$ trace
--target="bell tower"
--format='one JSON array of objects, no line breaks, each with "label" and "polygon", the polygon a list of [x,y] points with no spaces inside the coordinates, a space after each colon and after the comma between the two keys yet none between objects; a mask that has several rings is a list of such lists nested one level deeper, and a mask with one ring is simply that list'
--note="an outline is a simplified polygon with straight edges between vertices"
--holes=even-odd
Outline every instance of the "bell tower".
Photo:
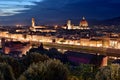
[{"label": "bell tower", "polygon": [[69,20],[68,19],[67,24],[68,29],[72,29],[71,20]]},{"label": "bell tower", "polygon": [[32,27],[36,26],[35,25],[35,20],[36,19],[32,18]]}]

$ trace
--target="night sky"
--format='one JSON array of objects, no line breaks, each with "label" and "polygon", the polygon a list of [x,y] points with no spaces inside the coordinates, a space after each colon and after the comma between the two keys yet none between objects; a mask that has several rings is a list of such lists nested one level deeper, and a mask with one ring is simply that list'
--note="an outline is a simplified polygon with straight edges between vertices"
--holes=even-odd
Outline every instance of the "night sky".
[{"label": "night sky", "polygon": [[26,25],[30,25],[32,16],[33,17],[35,17],[38,24],[58,24],[63,23],[67,20],[69,19],[76,20],[81,20],[82,16],[84,16],[88,19],[96,19],[100,20],[103,19],[107,19],[115,17],[119,17],[120,15],[120,0],[0,0],[0,25],[14,25],[19,24]]}]

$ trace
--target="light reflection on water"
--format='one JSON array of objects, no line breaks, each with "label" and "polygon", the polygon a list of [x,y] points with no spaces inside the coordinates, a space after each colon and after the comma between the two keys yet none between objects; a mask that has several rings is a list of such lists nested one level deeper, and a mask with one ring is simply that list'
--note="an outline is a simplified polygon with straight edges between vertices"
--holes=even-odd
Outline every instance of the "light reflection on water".
[{"label": "light reflection on water", "polygon": [[[58,48],[60,49],[56,48],[59,52],[63,53],[67,51],[69,50],[63,49],[62,49]],[[43,47],[48,50],[51,48],[54,48],[52,47]]]}]

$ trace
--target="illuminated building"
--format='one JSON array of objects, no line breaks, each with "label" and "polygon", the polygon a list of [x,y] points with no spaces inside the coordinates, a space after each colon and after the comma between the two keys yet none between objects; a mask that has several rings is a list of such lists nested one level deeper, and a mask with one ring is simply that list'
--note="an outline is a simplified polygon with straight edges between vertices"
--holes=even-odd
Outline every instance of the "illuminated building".
[{"label": "illuminated building", "polygon": [[72,28],[71,20],[68,20],[67,25],[68,30],[69,29],[73,29]]},{"label": "illuminated building", "polygon": [[77,40],[73,40],[69,39],[59,38],[55,36],[51,36],[37,35],[33,35],[27,34],[29,35],[24,36],[24,34],[18,34],[14,33],[16,34],[10,33],[9,33],[6,31],[1,31],[0,33],[0,37],[11,39],[14,39],[20,41],[35,41],[44,42],[48,42],[52,43],[53,39],[55,39],[55,43],[61,44],[65,44],[78,45],[85,46],[98,47],[111,48],[120,49],[120,38],[109,38],[101,37],[87,38],[81,38]]},{"label": "illuminated building", "polygon": [[32,18],[32,27],[31,25],[30,30],[35,32],[38,31],[42,31],[40,30],[45,28],[45,26],[36,26],[35,24],[35,20],[36,19]]},{"label": "illuminated building", "polygon": [[14,41],[5,41],[5,39],[2,39],[1,44],[2,42],[2,50],[4,54],[13,56],[14,57],[22,57],[22,55],[26,55],[26,52],[29,51],[30,47],[31,49],[30,43],[26,42]]},{"label": "illuminated building", "polygon": [[83,29],[81,30],[85,29],[83,30],[87,29],[91,29],[88,27],[88,23],[85,19],[85,18],[84,16],[80,22],[79,26],[73,25],[71,24],[71,20],[68,20],[67,24],[66,28],[67,26],[67,29]]},{"label": "illuminated building", "polygon": [[35,20],[36,19],[32,18],[32,27],[36,26],[35,25]]},{"label": "illuminated building", "polygon": [[35,20],[36,19],[32,18],[32,26],[30,27],[30,31],[37,32],[56,32],[56,30],[52,29],[48,29],[44,26],[36,26],[35,24]]},{"label": "illuminated building", "polygon": [[80,29],[90,29],[88,27],[88,23],[85,19],[85,17],[83,17],[82,20],[81,20],[79,25]]}]

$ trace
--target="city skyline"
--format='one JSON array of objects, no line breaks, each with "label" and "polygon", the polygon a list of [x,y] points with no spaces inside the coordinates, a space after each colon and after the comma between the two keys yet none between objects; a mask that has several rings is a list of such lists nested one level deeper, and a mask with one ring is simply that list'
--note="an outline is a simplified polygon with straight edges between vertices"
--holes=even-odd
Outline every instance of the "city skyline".
[{"label": "city skyline", "polygon": [[0,80],[120,80],[120,13],[119,9],[120,1],[118,0],[0,0]]},{"label": "city skyline", "polygon": [[54,0],[16,0],[18,1],[14,0],[10,1],[11,0],[5,0],[7,1],[2,0],[0,3],[0,24],[3,25],[13,25],[17,24],[30,25],[30,23],[29,23],[32,17],[35,17],[39,24],[58,24],[62,22],[62,23],[66,22],[64,21],[70,19],[76,20],[80,20],[84,15],[87,19],[96,19],[100,20],[103,19],[107,19],[115,17],[119,17],[120,11],[118,11],[119,7],[120,1],[116,0],[106,0],[108,1],[100,0],[73,0],[75,1],[69,0],[62,0],[58,1]]}]

